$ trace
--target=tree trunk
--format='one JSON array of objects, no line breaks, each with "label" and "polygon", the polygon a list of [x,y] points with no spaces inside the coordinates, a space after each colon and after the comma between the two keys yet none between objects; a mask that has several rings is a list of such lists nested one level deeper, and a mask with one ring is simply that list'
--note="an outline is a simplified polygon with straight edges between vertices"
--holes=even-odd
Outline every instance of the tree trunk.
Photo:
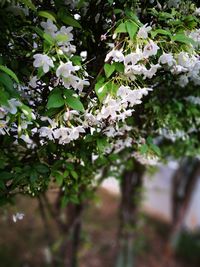
[{"label": "tree trunk", "polygon": [[171,233],[170,244],[171,248],[174,249],[176,248],[184,223],[184,219],[186,215],[187,210],[196,184],[196,182],[200,173],[200,165],[199,160],[188,158],[187,158],[182,161],[178,170],[176,171],[172,181],[172,218],[173,224]]},{"label": "tree trunk", "polygon": [[128,171],[125,172],[121,182],[121,194],[120,217],[120,221],[118,241],[118,251],[117,262],[116,267],[134,267],[134,235],[135,237],[134,228],[137,221],[138,204],[141,197],[142,178],[144,173],[144,169],[139,163],[135,163],[134,170]]},{"label": "tree trunk", "polygon": [[81,227],[81,221],[83,206],[83,204],[77,204],[69,203],[66,208],[67,215],[66,232],[62,232],[65,236],[67,231],[67,236],[66,236],[62,246],[61,252],[61,256],[64,262],[64,267],[78,267],[78,250],[80,241]]}]

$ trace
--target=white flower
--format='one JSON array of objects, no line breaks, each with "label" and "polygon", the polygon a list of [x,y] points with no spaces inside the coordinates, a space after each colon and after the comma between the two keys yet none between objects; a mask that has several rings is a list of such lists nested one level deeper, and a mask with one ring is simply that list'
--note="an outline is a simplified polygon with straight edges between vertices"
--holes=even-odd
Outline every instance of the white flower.
[{"label": "white flower", "polygon": [[150,41],[144,48],[143,54],[144,58],[147,58],[151,56],[156,55],[159,48],[151,39]]},{"label": "white flower", "polygon": [[85,133],[85,129],[81,126],[76,126],[78,127],[75,127],[71,129],[70,130],[69,138],[72,140],[75,140],[79,138],[80,133]]},{"label": "white flower", "polygon": [[146,26],[149,24],[146,24],[144,25],[140,28],[138,32],[137,37],[140,38],[146,39],[148,36],[148,32],[153,28],[150,26]]},{"label": "white flower", "polygon": [[24,213],[20,213],[18,212],[12,216],[13,222],[15,222],[16,224],[17,220],[22,220],[24,218],[25,214]]},{"label": "white flower", "polygon": [[77,77],[78,78],[76,83],[73,88],[79,90],[77,91],[82,92],[84,86],[89,86],[90,85],[89,81],[85,80],[83,80]]},{"label": "white flower", "polygon": [[194,13],[195,15],[200,16],[200,8],[196,8],[196,9]]},{"label": "white flower", "polygon": [[30,81],[29,84],[32,88],[36,88],[37,87],[37,83],[38,79],[37,76],[33,76]]},{"label": "white flower", "polygon": [[184,67],[179,65],[174,65],[172,69],[170,70],[172,74],[179,74],[183,72],[187,72],[187,68]]},{"label": "white flower", "polygon": [[138,152],[134,152],[133,155],[134,158],[142,164],[145,165],[151,165],[153,166],[158,164],[158,162],[159,158],[157,156],[147,155],[143,155]]},{"label": "white flower", "polygon": [[104,134],[108,137],[114,137],[116,134],[116,129],[112,126],[107,127],[104,131]]},{"label": "white flower", "polygon": [[3,107],[0,107],[0,119],[3,119],[5,116],[7,112]]},{"label": "white flower", "polygon": [[145,68],[143,72],[144,78],[147,78],[151,79],[156,73],[158,69],[159,67],[160,69],[160,65],[158,64],[154,65],[151,65],[151,67],[152,68],[148,69],[145,70]]},{"label": "white flower", "polygon": [[179,65],[183,67],[189,68],[191,66],[192,60],[189,56],[189,54],[185,52],[180,52],[178,55],[178,60],[177,60]]},{"label": "white flower", "polygon": [[130,87],[128,86],[120,86],[117,92],[117,96],[121,97],[121,99],[125,99],[128,95],[130,92]]},{"label": "white flower", "polygon": [[57,68],[56,73],[57,77],[63,77],[68,78],[72,72],[74,72],[80,69],[80,67],[78,66],[73,66],[72,62],[70,61],[66,63],[61,62],[60,66]]},{"label": "white flower", "polygon": [[47,22],[41,22],[41,25],[44,29],[46,33],[52,35],[50,36],[55,37],[55,34],[57,30],[57,26],[54,24],[52,20],[48,19]]},{"label": "white flower", "polygon": [[73,40],[73,34],[71,32],[73,29],[73,27],[67,27],[63,26],[60,28],[60,32],[59,30],[56,35],[61,35],[66,37],[66,40],[62,41],[59,41],[58,44],[59,46],[64,45],[68,43]]},{"label": "white flower", "polygon": [[97,119],[101,119],[101,118],[105,119],[109,117],[111,117],[111,119],[115,120],[117,116],[117,111],[120,110],[120,105],[119,101],[116,100],[109,97],[106,98],[104,103],[105,103],[102,108],[100,114],[98,114]]},{"label": "white flower", "polygon": [[83,61],[86,60],[87,56],[87,51],[82,51],[80,54],[81,57]]},{"label": "white flower", "polygon": [[38,131],[41,137],[47,137],[49,140],[53,140],[53,132],[51,128],[47,127],[41,127]]},{"label": "white flower", "polygon": [[119,50],[114,50],[114,49],[112,50],[106,55],[105,62],[109,61],[112,57],[112,61],[119,62],[120,62],[124,61],[124,57],[123,53]]},{"label": "white flower", "polygon": [[37,68],[40,67],[42,67],[45,74],[46,73],[49,71],[50,67],[54,67],[53,61],[52,60],[49,56],[41,54],[36,54],[32,57],[35,59],[33,63],[33,66]]},{"label": "white flower", "polygon": [[142,75],[146,69],[144,65],[143,65],[137,64],[139,65],[129,65],[125,66],[125,74],[129,76],[131,76],[133,74],[138,75]]},{"label": "white flower", "polygon": [[61,127],[59,128],[54,130],[54,138],[59,140],[59,144],[65,144],[70,143],[71,139],[69,138],[69,134],[70,128],[66,127]]},{"label": "white flower", "polygon": [[11,99],[7,101],[8,105],[3,107],[5,108],[4,109],[8,112],[12,114],[16,114],[17,112],[17,108],[22,105],[22,103],[16,99],[14,98]]},{"label": "white flower", "polygon": [[189,80],[187,75],[181,75],[179,78],[178,85],[179,83],[179,86],[183,88],[184,87],[189,83]]},{"label": "white flower", "polygon": [[60,53],[64,53],[68,55],[74,54],[76,51],[76,46],[72,45],[69,43],[66,45],[66,44],[62,46],[60,46]]},{"label": "white flower", "polygon": [[189,96],[185,98],[186,100],[196,105],[200,105],[200,97],[190,96]]},{"label": "white flower", "polygon": [[137,51],[139,52],[131,53],[125,56],[124,60],[124,64],[126,65],[130,65],[130,64],[134,65],[138,63],[137,62],[141,60],[143,57],[142,51]]},{"label": "white flower", "polygon": [[158,62],[161,64],[167,64],[168,66],[172,66],[175,62],[175,61],[172,54],[170,53],[163,53],[165,54],[161,55]]},{"label": "white flower", "polygon": [[74,75],[69,75],[68,77],[64,78],[62,78],[63,83],[64,87],[69,89],[70,87],[75,88],[76,88],[77,84],[77,79],[78,77]]},{"label": "white flower", "polygon": [[191,32],[190,31],[189,37],[195,41],[196,43],[194,45],[195,48],[199,46],[200,44],[200,29],[197,29],[195,30]]}]

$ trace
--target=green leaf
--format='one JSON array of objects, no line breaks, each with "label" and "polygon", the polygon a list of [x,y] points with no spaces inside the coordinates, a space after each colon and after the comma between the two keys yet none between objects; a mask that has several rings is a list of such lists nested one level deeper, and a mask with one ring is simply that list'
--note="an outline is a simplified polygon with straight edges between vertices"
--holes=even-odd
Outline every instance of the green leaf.
[{"label": "green leaf", "polygon": [[84,112],[85,108],[84,110],[84,107],[82,103],[79,99],[80,98],[74,97],[76,96],[69,95],[64,92],[65,97],[66,95],[65,102],[66,104],[73,109],[79,111]]},{"label": "green leaf", "polygon": [[104,69],[106,77],[108,78],[112,75],[115,70],[115,66],[107,63],[104,65]]},{"label": "green leaf", "polygon": [[9,94],[6,92],[2,90],[0,90],[0,104],[5,105],[6,105],[9,98]]},{"label": "green leaf", "polygon": [[172,38],[173,41],[183,43],[188,45],[193,44],[191,45],[195,45],[195,41],[184,34],[182,33],[178,33],[180,34],[177,34],[174,36]]},{"label": "green leaf", "polygon": [[159,18],[159,19],[164,20],[170,19],[174,19],[173,15],[167,12],[158,12]]},{"label": "green leaf", "polygon": [[157,35],[160,34],[161,35],[172,36],[171,32],[166,30],[160,29],[158,29],[154,31],[151,31],[151,34],[153,38]]},{"label": "green leaf", "polygon": [[59,34],[58,33],[55,37],[56,41],[59,42],[64,42],[69,40],[67,39],[69,39],[67,35]]},{"label": "green leaf", "polygon": [[13,82],[11,78],[5,73],[0,73],[0,83],[5,86],[6,89],[8,89],[8,91],[12,92],[14,90],[13,86]]},{"label": "green leaf", "polygon": [[54,41],[53,37],[49,34],[46,33],[38,27],[33,27],[34,30],[37,34],[51,45],[55,42]]},{"label": "green leaf", "polygon": [[63,173],[59,171],[56,171],[52,173],[52,176],[54,176],[56,180],[56,183],[59,185],[57,186],[61,186],[63,183],[64,177]]},{"label": "green leaf", "polygon": [[37,164],[35,167],[38,172],[42,174],[48,173],[49,171],[49,169],[47,165],[43,164]]},{"label": "green leaf", "polygon": [[118,14],[123,13],[123,10],[121,9],[114,9],[114,14]]},{"label": "green leaf", "polygon": [[108,142],[106,137],[102,137],[104,138],[98,138],[97,141],[97,145],[99,152],[104,152],[105,148],[108,146]]},{"label": "green leaf", "polygon": [[50,34],[44,33],[43,33],[42,37],[43,37],[45,41],[47,41],[50,45],[54,44],[54,40],[52,36]]},{"label": "green leaf", "polygon": [[98,97],[100,102],[102,102],[106,95],[107,95],[108,89],[106,85],[106,82],[105,84],[101,82],[97,82],[99,83],[96,83],[95,87],[95,91]]},{"label": "green leaf", "polygon": [[126,16],[130,18],[131,18],[132,22],[133,21],[140,27],[143,25],[139,20],[138,16],[132,11],[130,9],[126,9],[125,12]]},{"label": "green leaf", "polygon": [[121,22],[123,23],[120,23],[118,27],[115,29],[115,33],[117,34],[118,33],[126,33],[127,32],[127,28],[125,23]]},{"label": "green leaf", "polygon": [[40,16],[51,20],[55,22],[56,22],[55,14],[51,13],[53,12],[45,11],[39,11],[38,14]]},{"label": "green leaf", "polygon": [[33,168],[32,170],[31,168],[30,179],[32,183],[36,181],[38,177],[38,175],[37,171]]},{"label": "green leaf", "polygon": [[133,40],[133,39],[135,36],[138,30],[138,25],[133,21],[126,21],[125,23],[127,30],[127,31],[129,35],[131,40]]},{"label": "green leaf", "polygon": [[70,172],[72,176],[76,181],[78,178],[78,173],[75,171],[73,170]]},{"label": "green leaf", "polygon": [[34,11],[36,11],[36,7],[35,6],[32,2],[31,0],[20,0],[20,2],[21,2],[28,7]]},{"label": "green leaf", "polygon": [[119,62],[114,62],[113,65],[115,66],[115,70],[119,72],[120,73],[124,73],[124,64]]},{"label": "green leaf", "polygon": [[81,62],[82,58],[79,56],[76,55],[70,58],[70,59],[74,64],[75,65],[81,66]]},{"label": "green leaf", "polygon": [[6,73],[11,77],[18,83],[19,83],[19,81],[15,73],[10,69],[5,66],[1,65],[0,66],[0,70]]},{"label": "green leaf", "polygon": [[116,96],[117,92],[119,88],[119,85],[113,82],[109,82],[106,86],[107,87],[109,92],[113,95]]},{"label": "green leaf", "polygon": [[73,18],[73,17],[66,13],[64,9],[60,10],[59,9],[58,15],[59,19],[64,23],[67,25],[74,26],[72,27],[82,28],[82,27],[78,21]]},{"label": "green leaf", "polygon": [[27,116],[30,121],[32,118],[32,112],[31,108],[30,108],[26,105],[23,104],[20,106],[19,107],[24,114],[26,116]]},{"label": "green leaf", "polygon": [[152,143],[151,145],[150,143],[150,147],[159,157],[161,155],[161,151],[159,147],[156,145]]},{"label": "green leaf", "polygon": [[48,98],[47,107],[48,109],[53,108],[57,108],[62,107],[65,103],[64,99],[62,95],[61,91],[56,90],[54,91],[50,94]]},{"label": "green leaf", "polygon": [[142,154],[146,154],[148,150],[148,148],[147,144],[143,144],[140,148],[141,155]]}]

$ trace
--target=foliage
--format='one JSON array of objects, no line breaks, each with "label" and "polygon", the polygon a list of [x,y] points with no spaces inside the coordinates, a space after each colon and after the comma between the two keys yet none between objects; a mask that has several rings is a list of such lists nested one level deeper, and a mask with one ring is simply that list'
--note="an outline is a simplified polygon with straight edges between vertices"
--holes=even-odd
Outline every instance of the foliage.
[{"label": "foliage", "polygon": [[199,18],[200,12],[194,1],[141,1],[90,1],[43,1],[35,0],[7,1],[3,0],[1,4],[0,79],[0,142],[1,146],[0,157],[0,204],[5,204],[17,194],[28,194],[36,196],[51,187],[61,187],[63,195],[62,202],[63,206],[70,202],[77,203],[89,197],[103,178],[110,175],[119,176],[123,169],[131,167],[133,158],[144,164],[154,165],[159,160],[186,155],[195,156],[199,155],[199,114],[200,94],[198,88],[200,81],[199,45],[200,41]]}]

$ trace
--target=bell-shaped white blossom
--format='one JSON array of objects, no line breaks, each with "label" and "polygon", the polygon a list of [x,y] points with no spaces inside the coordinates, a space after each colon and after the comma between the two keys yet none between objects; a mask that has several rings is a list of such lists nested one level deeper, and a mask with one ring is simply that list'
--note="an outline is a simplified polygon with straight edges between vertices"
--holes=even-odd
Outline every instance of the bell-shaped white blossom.
[{"label": "bell-shaped white blossom", "polygon": [[200,8],[196,8],[196,9],[194,13],[195,15],[200,16]]},{"label": "bell-shaped white blossom", "polygon": [[151,31],[152,27],[150,26],[147,25],[149,24],[146,24],[142,26],[139,30],[137,34],[138,39],[139,38],[146,39],[148,38],[148,32]]},{"label": "bell-shaped white blossom", "polygon": [[115,49],[111,50],[106,56],[105,61],[106,62],[110,60],[114,61],[115,62],[120,62],[124,61],[124,57],[123,53],[119,50],[116,50]]},{"label": "bell-shaped white blossom", "polygon": [[136,52],[134,52],[129,54],[124,57],[124,64],[127,65],[134,65],[138,63],[138,60],[139,62],[142,58],[143,60],[143,54],[141,50],[140,50]]},{"label": "bell-shaped white blossom", "polygon": [[17,108],[21,106],[22,104],[20,101],[14,98],[11,99],[7,101],[7,105],[5,106],[4,107],[4,108],[8,113],[15,114],[17,113]]},{"label": "bell-shaped white blossom", "polygon": [[175,61],[172,54],[170,53],[165,53],[161,55],[158,61],[160,64],[166,64],[171,67],[175,62]]},{"label": "bell-shaped white blossom", "polygon": [[49,34],[53,37],[55,37],[56,32],[58,28],[57,27],[53,22],[52,20],[48,19],[47,22],[41,22],[41,25],[47,34]]},{"label": "bell-shaped white blossom", "polygon": [[156,55],[158,50],[159,50],[159,48],[156,43],[154,43],[151,39],[148,44],[144,47],[143,54],[144,58],[147,58],[151,56],[155,56]]},{"label": "bell-shaped white blossom", "polygon": [[35,59],[33,63],[33,66],[37,68],[42,67],[42,68],[45,74],[46,73],[49,71],[50,67],[54,67],[53,61],[52,60],[49,56],[42,54],[36,54],[32,57]]},{"label": "bell-shaped white blossom", "polygon": [[69,61],[66,63],[61,62],[60,66],[57,68],[56,73],[57,77],[61,77],[68,78],[71,74],[71,73],[79,70],[81,68],[78,66],[73,66],[72,62],[70,61]]},{"label": "bell-shaped white blossom", "polygon": [[29,84],[32,88],[36,88],[37,87],[37,83],[38,79],[37,76],[33,76],[30,81]]},{"label": "bell-shaped white blossom", "polygon": [[161,66],[158,64],[154,65],[152,64],[150,68],[151,69],[144,69],[143,73],[144,77],[145,78],[149,78],[150,79],[155,75],[157,71]]}]

